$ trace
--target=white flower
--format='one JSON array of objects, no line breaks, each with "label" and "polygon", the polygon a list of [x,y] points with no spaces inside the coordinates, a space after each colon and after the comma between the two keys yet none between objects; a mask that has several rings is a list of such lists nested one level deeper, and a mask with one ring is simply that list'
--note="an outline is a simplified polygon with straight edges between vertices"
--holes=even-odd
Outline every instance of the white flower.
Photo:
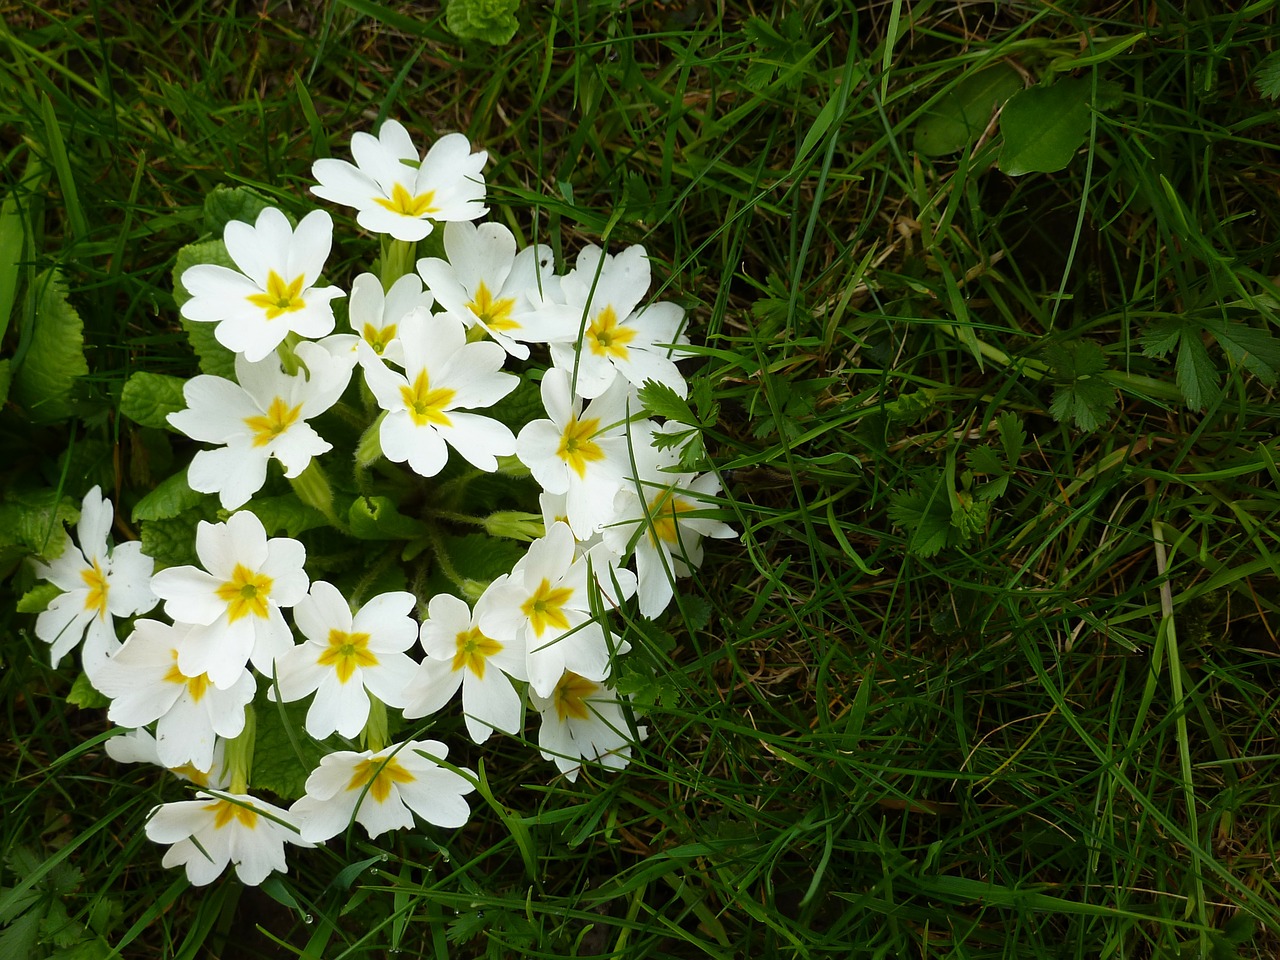
[{"label": "white flower", "polygon": [[242,353],[235,358],[237,384],[215,375],[197,375],[183,386],[187,408],[169,415],[169,423],[192,439],[223,445],[217,449],[196,452],[186,476],[192,490],[218,494],[222,507],[231,511],[245,504],[265,483],[268,460],[275,458],[282,463],[286,477],[296,477],[306,469],[312,458],[333,448],[306,421],[328,410],[339,399],[349,380],[352,365],[313,342],[298,343],[296,353],[308,370],[286,375],[275,355],[252,364]]},{"label": "white flower", "polygon": [[529,357],[529,347],[516,341],[537,342],[575,339],[578,325],[566,312],[535,312],[535,303],[559,287],[551,269],[553,254],[547,245],[530,246],[517,253],[515,236],[502,224],[455,222],[446,225],[444,233],[445,260],[434,258],[419,259],[416,267],[441,306],[462,319],[467,326],[479,325],[511,355],[523,360]]},{"label": "white flower", "polygon": [[432,825],[453,829],[466,823],[471,812],[463,797],[475,788],[465,777],[439,766],[432,758],[445,759],[448,747],[438,741],[426,740],[394,745],[377,752],[340,751],[326,755],[305,782],[306,795],[294,803],[289,813],[299,824],[303,838],[317,844],[340,833],[355,819],[372,838],[392,829],[413,827],[413,812]]},{"label": "white flower", "polygon": [[313,164],[312,173],[319,183],[310,189],[316,196],[357,209],[357,224],[374,233],[388,234],[400,241],[418,241],[427,236],[433,229],[432,221],[474,220],[488,212],[484,205],[485,183],[481,172],[488,156],[483,151],[472,154],[467,138],[461,133],[448,134],[437,141],[419,163],[419,154],[403,125],[394,120],[386,120],[377,137],[360,131],[352,136],[351,149],[355,164],[336,159],[319,159]]},{"label": "white flower", "polygon": [[529,422],[516,438],[516,454],[549,494],[566,494],[567,517],[576,537],[585,541],[611,519],[614,497],[621,488],[628,463],[626,429],[629,386],[621,380],[582,410],[581,402],[571,397],[568,373],[555,367],[545,373],[541,386],[541,396],[549,418]]},{"label": "white flower", "polygon": [[156,751],[160,764],[171,769],[187,765],[206,772],[213,767],[216,738],[232,739],[240,734],[245,726],[245,708],[253,698],[257,687],[251,672],[242,668],[238,679],[224,690],[212,685],[207,674],[188,676],[178,668],[178,647],[192,627],[184,624],[170,625],[147,619],[137,620],[134,630],[119,652],[101,668],[94,686],[113,701],[108,711],[109,720],[124,727],[141,727],[157,720]]},{"label": "white flower", "polygon": [[499,345],[488,342],[467,343],[461,322],[447,314],[432,317],[419,308],[405,316],[400,327],[406,369],[403,376],[377,363],[365,364],[366,382],[383,410],[388,411],[378,432],[383,453],[389,460],[406,463],[421,476],[435,476],[448,460],[446,442],[477,468],[492,473],[497,467],[496,457],[514,452],[516,439],[507,426],[489,417],[463,412],[459,408],[488,407],[514,390],[519,378],[499,371],[506,355]]},{"label": "white flower", "polygon": [[[164,766],[159,757],[158,747],[154,736],[145,727],[131,730],[107,740],[104,745],[105,752],[116,762],[125,764],[143,762],[159,766]],[[230,782],[230,774],[225,763],[225,741],[218,738],[214,748],[212,765],[206,769],[198,769],[189,763],[168,769],[174,775],[199,787],[224,790]]]},{"label": "white flower", "polygon": [[403,707],[405,687],[416,665],[404,652],[417,640],[418,623],[409,616],[417,601],[413,594],[405,592],[384,593],[371,599],[353,616],[347,601],[335,586],[321,580],[312,583],[310,593],[293,608],[294,622],[307,640],[278,659],[276,667],[280,698],[288,703],[316,692],[304,723],[309,734],[319,740],[337,732],[348,739],[357,736],[368,720],[371,693],[388,706]]},{"label": "white flower", "polygon": [[575,344],[550,344],[554,365],[576,373],[576,393],[583,398],[595,398],[604,392],[619,375],[638,388],[651,379],[669,386],[683,398],[688,388],[672,358],[672,345],[689,343],[680,332],[684,309],[667,301],[638,307],[650,284],[650,270],[644,247],[635,244],[616,256],[605,255],[598,247],[589,246],[580,252],[574,270],[562,278],[561,288],[567,307],[549,309],[571,315],[583,333]]},{"label": "white flower", "polygon": [[434,301],[432,294],[423,290],[422,280],[415,274],[407,274],[397,279],[385,293],[379,279],[371,273],[362,273],[353,282],[349,305],[349,322],[362,341],[378,357],[404,367],[404,354],[399,338],[399,326],[405,315],[417,308],[429,309]]},{"label": "white flower", "polygon": [[[489,589],[493,597],[479,613],[478,625],[482,633],[501,642],[519,644],[526,648],[526,670],[531,687],[544,697],[549,695],[566,668],[591,679],[602,680],[609,674],[610,644],[603,626],[594,618],[588,585],[589,577],[602,595],[600,603],[615,605],[635,593],[635,576],[626,570],[616,571],[617,583],[603,581],[600,571],[609,565],[604,561],[597,567],[593,553],[575,559],[575,542],[569,526],[555,522],[543,538],[532,543],[528,551],[509,574],[494,580]],[[630,646],[620,641],[615,645],[619,654]]]},{"label": "white flower", "polygon": [[154,842],[172,845],[161,861],[164,867],[184,866],[190,883],[197,886],[207,885],[219,876],[230,863],[235,865],[237,875],[244,884],[257,886],[273,871],[287,871],[283,845],[287,842],[306,847],[314,846],[285,824],[292,822],[288,812],[267,802],[246,795],[227,793],[215,795],[201,791],[196,794],[197,800],[169,803],[154,808],[145,827],[146,836]]},{"label": "white flower", "polygon": [[[536,691],[531,694],[531,702],[542,718],[539,734],[540,752],[544,759],[552,760],[570,781],[576,781],[583,759],[597,761],[609,769],[621,769],[629,762],[632,744],[625,717],[615,692],[610,687],[567,671],[559,679],[548,696],[541,696]],[[648,730],[642,726],[637,729],[638,737],[644,739]]]},{"label": "white flower", "polygon": [[62,553],[47,564],[36,562],[36,573],[63,590],[36,619],[35,636],[52,645],[51,656],[53,667],[84,638],[82,661],[92,680],[99,665],[121,647],[115,631],[115,619],[148,612],[158,601],[150,586],[154,560],[141,552],[141,544],[135,540],[110,548],[107,539],[114,517],[111,501],[104,499],[97,485],[84,498],[77,527],[78,548],[64,531]]},{"label": "white flower", "polygon": [[236,683],[249,659],[262,674],[270,677],[274,660],[293,648],[292,636],[280,609],[293,606],[306,595],[309,580],[304,570],[305,549],[300,542],[287,538],[267,538],[262,522],[250,511],[240,511],[220,525],[201,521],[196,532],[196,553],[206,570],[191,566],[172,567],[155,574],[151,587],[165,602],[165,613],[173,620],[196,625],[178,644],[180,672],[191,678],[206,673],[215,686],[225,689]]},{"label": "white flower", "polygon": [[690,574],[703,560],[702,538],[732,538],[738,534],[721,521],[694,515],[705,508],[703,503],[721,490],[716,475],[670,472],[679,458],[672,450],[659,451],[649,440],[665,430],[650,423],[633,432],[634,479],[618,493],[614,505],[615,521],[602,530],[603,543],[621,558],[635,553],[640,613],[653,619],[666,608],[673,596],[673,580]]},{"label": "white flower", "polygon": [[183,316],[194,321],[216,322],[215,337],[222,345],[256,363],[275,349],[291,331],[310,339],[330,334],[335,323],[330,301],[345,294],[336,287],[314,287],[330,251],[333,221],[325,211],[311,211],[293,231],[281,210],[267,207],[260,213],[254,226],[237,220],[228,222],[223,233],[227,251],[239,271],[213,264],[198,264],[184,271],[179,281],[193,296],[180,308]]},{"label": "white flower", "polygon": [[486,591],[477,602],[474,616],[465,602],[446,593],[433,597],[428,606],[428,617],[421,625],[421,644],[426,654],[408,688],[404,716],[413,719],[435,713],[446,704],[461,686],[464,715],[468,731],[475,743],[485,743],[494,729],[513,734],[519,730],[522,711],[521,698],[510,679],[527,680],[524,647],[517,641],[504,643],[484,635],[478,623],[481,612],[491,601],[492,594]]}]

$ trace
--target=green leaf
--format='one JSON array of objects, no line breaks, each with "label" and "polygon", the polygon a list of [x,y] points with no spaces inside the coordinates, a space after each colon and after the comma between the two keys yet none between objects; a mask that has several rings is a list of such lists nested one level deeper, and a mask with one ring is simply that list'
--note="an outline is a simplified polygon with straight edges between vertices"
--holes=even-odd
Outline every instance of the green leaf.
[{"label": "green leaf", "polygon": [[305,792],[305,781],[328,751],[307,734],[304,726],[307,709],[307,700],[283,704],[263,700],[255,705],[256,731],[251,778],[252,786],[257,790],[268,790],[287,800],[297,799]]},{"label": "green leaf", "polygon": [[34,289],[36,297],[32,331],[28,349],[14,376],[14,399],[25,408],[34,421],[43,422],[67,418],[73,414],[71,395],[74,380],[89,373],[83,350],[83,325],[80,317],[67,300],[67,287],[57,269],[43,271],[36,279]]},{"label": "green leaf", "polygon": [[1234,362],[1246,368],[1267,386],[1275,386],[1280,368],[1280,341],[1264,330],[1242,324],[1213,321],[1205,324],[1205,328],[1214,336],[1220,346]]},{"label": "green leaf", "polygon": [[1001,114],[1000,127],[1004,142],[999,159],[999,167],[1006,175],[1015,176],[1036,172],[1055,172],[1066,167],[1087,137],[1090,127],[1091,82],[1084,79],[1063,79],[1050,86],[1042,84],[1021,91],[1009,100]]},{"label": "green leaf", "polygon": [[199,521],[214,521],[218,506],[212,497],[208,497],[197,507],[190,509],[175,517],[140,522],[140,536],[143,552],[154,559],[160,566],[195,565],[199,562],[195,552],[195,535]]},{"label": "green leaf", "polygon": [[483,534],[472,534],[463,536],[442,536],[439,542],[455,569],[462,577],[479,582],[490,581],[509,572],[516,562],[526,554],[527,550],[521,545],[512,541],[496,539]]},{"label": "green leaf", "polygon": [[638,392],[640,402],[651,415],[690,425],[700,425],[701,421],[695,415],[686,401],[679,396],[670,386],[654,380],[647,380]]},{"label": "green leaf", "polygon": [[65,541],[62,535],[63,525],[75,523],[79,517],[79,503],[66,495],[59,498],[56,491],[48,488],[10,492],[0,506],[0,544],[11,544],[19,546],[46,559],[52,559],[61,554]]},{"label": "green leaf", "polygon": [[1007,465],[1011,469],[1016,468],[1026,441],[1026,434],[1021,421],[1015,413],[1007,412],[1000,415],[997,419],[997,426]]},{"label": "green leaf", "polygon": [[449,0],[446,10],[446,28],[457,37],[464,40],[477,39],[498,46],[509,43],[519,28],[519,23],[514,15],[519,6],[519,0]]},{"label": "green leaf", "polygon": [[31,958],[39,956],[36,948],[43,911],[32,911],[23,914],[11,922],[0,934],[0,956],[16,958]]},{"label": "green leaf", "polygon": [[356,537],[369,540],[412,540],[427,535],[427,526],[420,520],[408,517],[400,513],[395,502],[386,496],[356,497],[349,508],[348,515],[351,531]]},{"label": "green leaf", "polygon": [[272,497],[255,497],[245,506],[261,520],[269,536],[283,535],[288,537],[295,538],[305,531],[328,525],[328,521],[320,511],[304,504],[295,495],[283,495]]},{"label": "green leaf", "polygon": [[1280,97],[1280,50],[1270,53],[1261,63],[1254,74],[1254,82],[1261,96],[1274,100]]},{"label": "green leaf", "polygon": [[7,401],[11,382],[11,374],[12,374],[10,358],[0,359],[0,407]]},{"label": "green leaf", "polygon": [[37,614],[44,611],[52,600],[63,592],[60,588],[51,583],[41,583],[26,592],[17,602],[16,609],[17,613],[32,614]]},{"label": "green leaf", "polygon": [[[234,352],[218,343],[214,335],[215,323],[189,320],[181,316],[181,323],[198,358],[202,372],[234,380]],[[179,309],[192,296],[181,283],[181,275],[192,266],[206,263],[219,265],[232,269],[236,269],[221,239],[185,246],[178,253],[173,270],[173,284],[175,303]]]},{"label": "green leaf", "polygon": [[944,487],[942,475],[936,471],[926,471],[910,492],[898,492],[893,495],[889,507],[889,516],[891,521],[908,533],[907,549],[911,553],[924,557],[933,556],[953,541],[957,534],[951,523],[952,511],[948,494]]},{"label": "green leaf", "polygon": [[486,410],[486,415],[506,425],[514,432],[518,432],[523,426],[536,419],[541,419],[547,416],[542,403],[539,384],[523,376],[517,388]]},{"label": "green leaf", "polygon": [[802,63],[812,51],[813,47],[807,40],[803,17],[792,11],[779,22],[783,32],[777,31],[763,18],[751,16],[743,26],[743,32],[752,44],[753,50],[743,77],[743,84],[752,90],[763,91],[781,70],[780,80],[783,87],[794,87],[802,79],[799,71],[784,69]]},{"label": "green leaf", "polygon": [[930,157],[943,156],[963,149],[978,138],[990,122],[996,110],[1023,89],[1022,78],[1013,67],[1005,63],[1000,64],[968,74],[926,111],[915,127],[913,146],[917,152]]},{"label": "green leaf", "polygon": [[188,382],[183,378],[136,371],[128,379],[121,390],[120,413],[139,425],[153,428],[175,430],[166,420],[169,414],[186,408],[182,387]]},{"label": "green leaf", "polygon": [[234,220],[250,223],[254,223],[262,210],[273,205],[270,199],[252,188],[242,186],[230,187],[218,185],[206,196],[203,207],[204,227],[208,233],[221,237],[227,223]]},{"label": "green leaf", "polygon": [[1144,330],[1139,339],[1144,355],[1148,357],[1162,358],[1175,348],[1188,324],[1182,317],[1164,317],[1153,323]]},{"label": "green leaf", "polygon": [[1079,429],[1090,432],[1099,428],[1117,403],[1116,389],[1101,375],[1107,368],[1106,356],[1100,345],[1087,339],[1055,345],[1046,351],[1046,358],[1051,365],[1054,378],[1057,382],[1049,410],[1058,422],[1073,421]]},{"label": "green leaf", "polygon": [[87,674],[82,672],[76,678],[66,698],[69,704],[82,709],[100,709],[110,706],[111,700],[94,688]]},{"label": "green leaf", "polygon": [[208,495],[192,490],[187,481],[186,470],[165,479],[135,505],[132,512],[132,519],[135,523],[145,520],[162,520],[174,518],[204,502]]},{"label": "green leaf", "polygon": [[1176,362],[1176,381],[1189,407],[1195,410],[1203,410],[1208,404],[1217,400],[1220,395],[1218,370],[1209,356],[1207,348],[1198,336],[1184,335],[1181,339]]}]

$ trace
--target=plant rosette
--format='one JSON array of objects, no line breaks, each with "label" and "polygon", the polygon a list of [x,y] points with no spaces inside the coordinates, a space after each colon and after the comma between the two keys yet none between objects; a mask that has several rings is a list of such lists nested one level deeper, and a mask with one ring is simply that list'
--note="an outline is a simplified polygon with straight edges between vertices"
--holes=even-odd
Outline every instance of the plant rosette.
[{"label": "plant rosette", "polygon": [[247,188],[221,192],[205,206],[212,223],[228,208],[220,239],[186,247],[175,269],[178,302],[203,372],[189,380],[138,374],[129,394],[190,440],[185,468],[142,499],[133,512],[143,539],[109,544],[114,508],[96,487],[84,499],[77,536],[37,569],[47,601],[34,630],[56,663],[83,642],[83,667],[121,732],[106,748],[120,762],[154,762],[206,792],[153,809],[145,829],[195,886],[210,883],[230,865],[247,885],[286,869],[285,848],[325,842],[357,824],[373,837],[422,822],[446,831],[463,827],[473,814],[464,796],[481,785],[473,771],[448,763],[448,745],[420,733],[465,732],[477,747],[496,737],[526,738],[526,714],[540,718],[535,750],[565,779],[625,768],[646,732],[618,680],[640,672],[614,619],[634,603],[643,617],[659,617],[703,559],[702,539],[735,536],[714,511],[719,478],[697,469],[702,455],[680,363],[686,314],[676,303],[649,301],[649,255],[637,244],[612,254],[588,245],[564,274],[555,273],[549,246],[520,246],[507,226],[485,222],[485,154],[451,133],[421,155],[404,126],[388,119],[377,134],[354,134],[351,160],[317,160],[312,194],[355,211],[355,224],[380,238],[378,257],[344,289],[325,273],[336,226],[329,213],[314,209],[295,221]]}]

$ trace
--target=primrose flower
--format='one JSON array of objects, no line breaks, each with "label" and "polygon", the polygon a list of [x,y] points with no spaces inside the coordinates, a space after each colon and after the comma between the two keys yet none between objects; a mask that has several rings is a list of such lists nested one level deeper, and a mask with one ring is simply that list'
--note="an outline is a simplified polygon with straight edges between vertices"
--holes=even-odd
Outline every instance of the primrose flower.
[{"label": "primrose flower", "polygon": [[182,624],[171,625],[141,618],[119,652],[102,666],[94,682],[98,690],[112,699],[107,718],[124,727],[141,727],[157,720],[156,747],[159,764],[169,768],[191,767],[201,772],[212,769],[217,737],[233,738],[241,733],[245,724],[245,708],[253,699],[257,686],[251,673],[243,667],[237,680],[224,690],[212,685],[207,674],[188,676],[178,668],[178,645],[193,626]]},{"label": "primrose flower", "polygon": [[477,623],[492,594],[486,591],[477,602],[474,616],[465,602],[446,593],[432,597],[428,607],[428,617],[421,625],[421,643],[426,654],[408,688],[404,716],[413,719],[438,712],[461,687],[464,715],[468,732],[477,744],[484,743],[495,729],[508,733],[519,731],[522,711],[521,698],[510,679],[527,680],[525,665],[526,652],[520,643],[502,643],[484,634]]},{"label": "primrose flower", "polygon": [[356,223],[373,233],[388,234],[400,241],[419,241],[432,232],[434,222],[475,220],[488,212],[484,205],[485,183],[482,172],[488,153],[472,153],[468,139],[461,133],[448,134],[437,141],[422,159],[404,127],[396,120],[386,120],[376,136],[359,131],[352,136],[351,149],[355,164],[339,159],[319,159],[313,164],[312,173],[319,183],[310,189],[316,196],[357,209]]},{"label": "primrose flower", "polygon": [[184,271],[179,281],[193,296],[180,307],[182,315],[191,320],[217,323],[214,333],[218,342],[252,362],[261,361],[292,332],[306,338],[320,338],[331,332],[335,324],[330,300],[346,295],[336,287],[315,287],[331,248],[333,222],[325,211],[314,211],[305,216],[294,231],[282,211],[266,207],[253,225],[239,221],[229,221],[224,230],[224,244],[238,271],[216,264],[197,264]]},{"label": "primrose flower", "polygon": [[[597,557],[594,551],[575,559],[576,545],[571,530],[565,523],[554,523],[543,538],[534,542],[509,574],[496,579],[488,588],[493,597],[478,613],[478,627],[485,636],[524,647],[529,685],[542,696],[549,696],[566,669],[595,680],[603,680],[609,673],[610,650],[605,628],[594,618],[589,590],[589,567],[603,604],[616,604],[635,593],[635,576],[626,570],[613,571],[617,582],[602,582],[601,571],[609,568],[608,557]],[[615,647],[620,654],[630,648],[621,640]]]},{"label": "primrose flower", "polygon": [[448,749],[441,741],[425,740],[393,745],[377,752],[339,751],[326,755],[305,782],[306,794],[292,805],[290,815],[298,822],[303,839],[318,844],[344,831],[353,819],[364,827],[371,838],[393,829],[413,827],[413,812],[432,825],[449,828],[465,825],[471,812],[464,796],[475,788],[464,776],[440,766],[433,757],[444,760]]},{"label": "primrose flower", "polygon": [[[532,691],[531,702],[541,715],[542,721],[539,731],[540,752],[544,759],[552,760],[571,782],[576,780],[583,760],[593,760],[610,769],[621,769],[629,762],[632,744],[625,716],[615,692],[603,684],[566,670],[546,697]],[[637,727],[639,739],[647,735],[646,727]]]},{"label": "primrose flower", "polygon": [[93,679],[100,664],[121,647],[115,631],[115,619],[148,612],[158,601],[150,586],[154,560],[142,553],[140,542],[132,541],[110,547],[107,539],[114,517],[111,501],[103,498],[100,487],[94,486],[83,500],[77,528],[78,548],[64,531],[62,552],[47,564],[36,562],[36,574],[63,590],[35,620],[36,637],[52,645],[51,659],[54,666],[83,639],[82,665]]},{"label": "primrose flower", "polygon": [[392,707],[403,707],[405,686],[416,665],[404,652],[417,640],[418,623],[409,615],[417,601],[412,593],[392,592],[375,596],[353,615],[347,601],[335,586],[321,580],[313,583],[309,594],[294,607],[294,621],[307,640],[277,659],[276,667],[280,698],[288,703],[316,692],[304,723],[309,734],[319,740],[337,732],[348,739],[357,736],[368,720],[371,694]]},{"label": "primrose flower", "polygon": [[305,549],[300,542],[287,538],[267,538],[262,522],[250,511],[239,511],[222,524],[199,522],[196,534],[196,552],[205,570],[192,566],[171,567],[156,574],[151,586],[165,602],[165,612],[171,619],[196,626],[178,641],[178,666],[183,676],[198,677],[206,673],[213,685],[226,690],[238,681],[248,660],[265,676],[271,676],[275,659],[293,649],[292,635],[280,609],[293,606],[306,595],[309,581],[304,569]]},{"label": "primrose flower", "polygon": [[183,391],[188,408],[168,415],[169,424],[193,439],[222,445],[218,449],[197,451],[188,470],[187,481],[193,490],[218,494],[223,509],[234,510],[248,501],[265,483],[268,460],[275,458],[282,463],[286,477],[296,477],[306,469],[312,458],[333,448],[306,421],[328,410],[338,400],[349,381],[352,365],[313,342],[300,342],[295,352],[308,371],[287,375],[274,355],[253,364],[242,354],[235,357],[237,383],[212,375],[198,375],[185,384]]},{"label": "primrose flower", "polygon": [[694,514],[706,508],[702,502],[720,492],[719,479],[713,474],[670,472],[678,458],[671,450],[660,451],[646,439],[664,431],[661,427],[634,431],[637,439],[633,446],[636,480],[618,492],[614,505],[615,521],[602,530],[603,543],[620,558],[635,553],[640,613],[653,619],[665,609],[673,597],[673,579],[688,576],[703,560],[702,538],[731,538],[738,535],[728,524]]},{"label": "primrose flower", "polygon": [[560,280],[565,306],[548,306],[551,313],[571,316],[581,334],[576,343],[551,343],[552,360],[557,367],[576,372],[576,393],[585,399],[599,396],[620,376],[639,388],[649,379],[665,384],[683,398],[687,393],[687,384],[674,363],[672,345],[689,343],[680,332],[684,310],[674,303],[660,302],[639,308],[640,300],[647,294],[650,283],[650,269],[644,246],[632,245],[616,256],[605,255],[598,247],[589,246],[580,252],[574,269]]},{"label": "primrose flower", "polygon": [[196,886],[204,886],[216,879],[230,864],[234,864],[238,878],[247,885],[255,886],[263,882],[272,871],[287,871],[284,849],[285,842],[307,847],[313,846],[290,828],[290,814],[279,807],[247,795],[230,793],[213,794],[201,791],[196,794],[197,799],[164,804],[153,809],[144,831],[153,842],[172,845],[161,862],[166,868],[184,865],[189,881]]},{"label": "primrose flower", "polygon": [[404,358],[399,336],[399,326],[405,315],[419,307],[428,311],[435,301],[432,294],[423,290],[422,280],[416,274],[407,274],[397,279],[385,293],[379,279],[371,273],[362,273],[353,280],[349,306],[349,321],[362,343],[380,359],[404,366]]},{"label": "primrose flower", "polygon": [[[131,730],[107,740],[104,745],[105,752],[116,762],[125,764],[142,762],[162,766],[155,737],[144,727]],[[198,769],[190,764],[169,768],[169,772],[182,779],[203,788],[224,789],[230,784],[230,774],[225,762],[225,741],[220,738],[215,742],[212,765],[206,769]]]},{"label": "primrose flower", "polygon": [[516,239],[509,229],[500,224],[456,222],[445,225],[444,244],[447,259],[425,258],[417,261],[417,269],[441,306],[462,319],[468,327],[478,325],[513,357],[528,359],[529,347],[516,341],[539,342],[575,339],[578,325],[567,314],[535,310],[533,298],[540,300],[559,288],[551,268],[553,256],[550,246],[538,245],[516,252]]},{"label": "primrose flower", "polygon": [[581,402],[571,396],[568,372],[554,367],[545,373],[541,386],[541,396],[549,418],[528,422],[516,439],[516,454],[549,494],[566,494],[567,519],[577,538],[587,540],[612,518],[613,499],[622,486],[628,463],[626,428],[629,386],[621,380],[582,410]]},{"label": "primrose flower", "polygon": [[405,462],[421,476],[435,476],[449,459],[446,444],[457,450],[466,460],[479,469],[493,473],[497,467],[496,457],[514,452],[516,439],[507,426],[491,418],[463,411],[458,408],[488,407],[515,389],[519,381],[514,375],[500,372],[506,354],[497,344],[486,342],[467,343],[462,323],[448,314],[432,316],[419,307],[405,316],[400,327],[405,363],[403,376],[378,363],[365,364],[366,383],[386,414],[378,431],[383,455],[395,462]]}]

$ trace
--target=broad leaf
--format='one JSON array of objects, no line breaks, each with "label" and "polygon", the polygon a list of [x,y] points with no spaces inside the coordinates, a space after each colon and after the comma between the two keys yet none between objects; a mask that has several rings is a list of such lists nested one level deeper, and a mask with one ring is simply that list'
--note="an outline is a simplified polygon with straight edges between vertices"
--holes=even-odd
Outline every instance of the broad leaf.
[{"label": "broad leaf", "polygon": [[227,223],[234,220],[250,223],[254,223],[262,210],[272,205],[272,201],[252,188],[242,186],[232,187],[218,185],[206,196],[203,207],[204,227],[209,233],[221,237]]},{"label": "broad leaf", "polygon": [[457,37],[464,40],[478,39],[493,45],[504,45],[510,42],[519,28],[519,23],[514,15],[519,6],[519,0],[448,0],[446,11],[446,28]]},{"label": "broad leaf", "polygon": [[1107,368],[1106,357],[1101,347],[1093,341],[1081,340],[1054,346],[1046,351],[1046,357],[1052,366],[1054,378],[1058,381],[1049,409],[1058,422],[1072,421],[1082,430],[1090,432],[1099,428],[1106,420],[1117,401],[1115,388],[1101,375]]},{"label": "broad leaf", "polygon": [[135,522],[147,520],[162,520],[174,518],[202,503],[208,495],[193,490],[189,487],[185,470],[167,478],[160,483],[134,506],[131,519]]},{"label": "broad leaf", "polygon": [[[198,358],[202,372],[234,380],[234,352],[217,342],[214,333],[216,323],[189,320],[183,317],[181,323]],[[180,308],[192,296],[181,283],[182,274],[193,265],[209,263],[236,269],[221,239],[184,246],[178,253],[172,273],[175,304]]]},{"label": "broad leaf", "polygon": [[33,420],[44,422],[70,417],[73,412],[71,397],[73,381],[89,372],[83,349],[83,324],[78,314],[67,300],[67,288],[58,270],[52,269],[40,273],[34,284],[35,307],[29,347],[14,376],[14,399],[25,408]]},{"label": "broad leaf", "polygon": [[136,371],[127,380],[122,390],[120,405],[120,413],[139,425],[152,428],[174,430],[167,420],[168,414],[185,409],[186,405],[183,395],[183,387],[187,381],[183,378]]},{"label": "broad leaf", "polygon": [[1001,63],[968,75],[926,112],[915,128],[913,144],[916,151],[930,157],[946,155],[963,149],[978,138],[989,123],[997,109],[1023,88],[1023,82],[1017,71],[1007,64]]},{"label": "broad leaf", "polygon": [[999,167],[1006,175],[1015,176],[1036,172],[1055,172],[1066,167],[1087,137],[1090,127],[1091,83],[1083,79],[1063,79],[1050,86],[1042,84],[1021,91],[1011,98],[1001,114],[1000,128],[1004,141],[999,160]]}]

